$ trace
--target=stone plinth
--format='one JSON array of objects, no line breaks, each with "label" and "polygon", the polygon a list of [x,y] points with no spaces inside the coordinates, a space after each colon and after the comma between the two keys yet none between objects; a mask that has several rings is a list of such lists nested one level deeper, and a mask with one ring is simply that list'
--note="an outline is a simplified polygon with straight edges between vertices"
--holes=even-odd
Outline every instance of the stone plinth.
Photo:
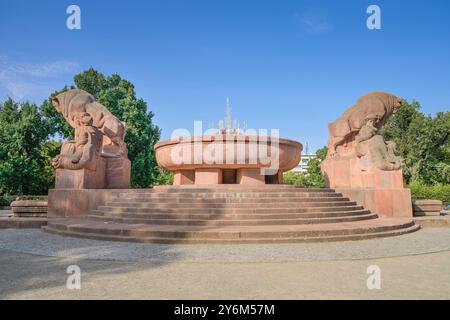
[{"label": "stone plinth", "polygon": [[122,192],[118,189],[113,190],[109,189],[50,189],[48,195],[48,218],[82,218],[87,216],[89,212],[95,209],[100,205],[102,205],[106,202],[108,195]]},{"label": "stone plinth", "polygon": [[202,185],[217,184],[221,184],[222,182],[222,170],[218,169],[202,169],[204,168],[195,170],[195,184]]},{"label": "stone plinth", "polygon": [[322,170],[325,176],[326,186],[335,189],[364,207],[383,217],[412,217],[411,191],[408,189],[403,188],[402,170],[383,171],[376,168],[372,168],[366,171],[362,169],[363,165],[358,157],[338,157],[336,158],[328,158],[322,162]]},{"label": "stone plinth", "polygon": [[420,199],[416,199],[414,200],[413,201],[413,212],[414,216],[439,216],[441,211],[443,207],[443,205],[442,201],[438,200]]},{"label": "stone plinth", "polygon": [[55,178],[55,188],[65,188],[88,189],[97,189],[105,187],[105,174],[106,164],[104,159],[100,158],[97,162],[96,170],[91,170],[86,168],[82,169],[75,170],[67,169],[56,169]]},{"label": "stone plinth", "polygon": [[47,208],[48,206],[47,201],[37,200],[16,200],[11,203],[11,207],[15,217],[47,217]]},{"label": "stone plinth", "polygon": [[123,158],[105,158],[101,157],[97,163],[96,170],[91,170],[87,168],[75,170],[67,169],[56,169],[56,175],[55,188],[95,189],[124,189],[129,187],[130,183],[130,175],[131,165],[130,160]]},{"label": "stone plinth", "polygon": [[360,159],[356,157],[338,157],[340,158],[327,159],[322,162],[322,167],[325,177],[326,185],[331,188],[393,188],[403,188],[403,179],[402,170],[385,171],[374,168],[365,171],[362,168]]},{"label": "stone plinth", "polygon": [[402,188],[348,188],[336,187],[334,190],[355,201],[360,205],[369,210],[377,214],[381,217],[412,217],[411,193],[410,189]]},{"label": "stone plinth", "polygon": [[173,184],[176,185],[194,184],[195,178],[195,172],[192,170],[182,170],[178,171],[175,171],[174,173],[174,177]]},{"label": "stone plinth", "polygon": [[264,185],[265,183],[265,176],[261,174],[260,170],[258,169],[241,169],[237,171],[237,182],[238,184],[249,185]]},{"label": "stone plinth", "polygon": [[105,179],[106,179],[105,187],[112,189],[124,189],[129,188],[130,182],[131,163],[129,159],[125,158],[105,158],[106,164],[106,175]]}]

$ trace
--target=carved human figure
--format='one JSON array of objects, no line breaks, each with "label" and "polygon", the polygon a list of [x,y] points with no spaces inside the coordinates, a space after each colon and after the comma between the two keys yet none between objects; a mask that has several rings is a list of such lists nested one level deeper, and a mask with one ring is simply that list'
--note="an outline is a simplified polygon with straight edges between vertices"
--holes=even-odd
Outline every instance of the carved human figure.
[{"label": "carved human figure", "polygon": [[394,155],[395,147],[395,143],[390,141],[385,142],[381,135],[375,135],[368,140],[362,141],[357,144],[355,148],[358,157],[362,158],[367,164],[367,168],[363,166],[362,169],[365,170],[369,169],[374,168],[385,171],[397,170],[401,168],[403,164],[402,159]]},{"label": "carved human figure", "polygon": [[77,89],[72,89],[59,94],[52,99],[52,103],[58,112],[62,114],[72,127],[76,128],[77,126],[74,119],[76,114],[82,112],[88,113],[92,118],[92,126],[97,128],[103,136],[102,156],[109,157],[127,157],[127,148],[124,139],[126,128],[125,123],[116,118],[106,107],[96,101],[92,95],[85,91]]},{"label": "carved human figure", "polygon": [[72,115],[72,121],[75,126],[75,140],[66,142],[63,145],[61,149],[61,153],[52,160],[52,164],[54,168],[75,170],[84,168],[94,170],[96,169],[97,161],[99,160],[102,143],[102,135],[97,128],[93,126],[93,119],[89,113],[85,112],[80,112]]},{"label": "carved human figure", "polygon": [[377,117],[369,117],[366,122],[366,124],[362,126],[362,127],[358,133],[355,137],[355,142],[358,143],[368,140],[377,134],[378,130],[376,126],[378,119]]},{"label": "carved human figure", "polygon": [[393,95],[382,92],[371,92],[359,98],[355,104],[344,112],[335,122],[329,124],[329,132],[330,136],[329,143],[329,156],[336,156],[338,153],[337,147],[341,145],[345,145],[349,142],[354,140],[356,135],[363,129],[365,131],[371,128],[362,128],[366,125],[368,120],[373,120],[372,126],[379,129],[386,123],[390,116],[396,112],[401,106],[401,99]]}]

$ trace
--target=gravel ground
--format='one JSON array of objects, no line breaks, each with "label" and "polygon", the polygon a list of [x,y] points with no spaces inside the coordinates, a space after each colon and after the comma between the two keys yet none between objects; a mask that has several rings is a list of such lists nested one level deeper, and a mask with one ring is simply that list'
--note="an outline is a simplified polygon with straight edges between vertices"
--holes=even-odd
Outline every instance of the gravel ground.
[{"label": "gravel ground", "polygon": [[20,230],[12,229],[0,230],[0,249],[43,256],[104,260],[165,263],[170,262],[217,263],[246,263],[316,261],[373,259],[379,258],[405,256],[444,251],[450,251],[450,228],[429,228],[413,233],[396,237],[355,241],[324,243],[260,245],[166,245],[102,241],[74,238],[48,234],[36,229],[26,229]]},{"label": "gravel ground", "polygon": [[[429,229],[398,237],[349,242],[279,245],[164,245],[109,242],[63,237],[44,233],[38,230],[0,230],[0,299],[450,299],[450,229]],[[67,267],[77,265],[81,271],[81,289],[69,290],[66,285],[68,278]],[[381,288],[371,290],[367,288],[368,267],[375,265],[380,269]]]},{"label": "gravel ground", "polygon": [[[198,299],[202,300],[209,299],[450,299],[450,251],[420,255],[368,260],[289,262],[253,263],[190,263],[173,261],[164,263],[93,260],[39,256],[9,251],[0,249],[0,299]],[[70,290],[66,286],[68,275],[66,271],[69,265],[77,265],[81,270],[81,289]],[[368,289],[367,282],[369,276],[367,272],[368,266],[379,266],[381,283],[380,289]]]}]

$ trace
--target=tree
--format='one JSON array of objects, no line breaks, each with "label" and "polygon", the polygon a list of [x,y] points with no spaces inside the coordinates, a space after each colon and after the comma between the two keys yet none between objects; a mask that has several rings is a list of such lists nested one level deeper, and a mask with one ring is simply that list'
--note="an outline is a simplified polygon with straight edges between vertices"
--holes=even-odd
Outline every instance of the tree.
[{"label": "tree", "polygon": [[28,103],[24,103],[18,104],[10,98],[0,106],[0,194],[46,194],[48,189],[53,185],[54,175],[53,170],[49,170],[50,161],[57,153],[56,148],[51,148],[46,141],[51,131],[49,125],[36,105]]},{"label": "tree", "polygon": [[[127,129],[125,137],[125,141],[128,147],[128,156],[131,162],[131,187],[148,187],[160,181],[161,173],[156,162],[155,152],[153,147],[160,137],[160,129],[152,123],[153,113],[147,110],[147,103],[142,99],[137,98],[135,92],[134,85],[116,74],[106,77],[101,73],[91,68],[74,77],[75,87],[86,91],[90,93],[101,103],[107,107],[109,111],[126,124]],[[56,111],[51,104],[51,97],[42,107],[45,114],[53,125],[54,133],[58,134],[67,139],[73,138],[73,130],[66,122]]]},{"label": "tree", "polygon": [[289,184],[307,187],[311,187],[316,188],[324,187],[325,183],[320,167],[321,163],[326,157],[328,149],[325,145],[325,147],[321,148],[316,151],[316,158],[309,160],[308,165],[307,173],[305,174],[301,173],[289,172],[284,173],[283,178],[285,184]]},{"label": "tree", "polygon": [[405,179],[408,184],[413,182],[425,184],[450,183],[450,112],[438,112],[435,117],[424,115],[420,110],[420,105],[417,101],[413,101],[410,105],[406,101],[396,114],[392,116],[384,127],[382,128],[381,133],[387,142],[389,140],[396,142],[396,153],[404,159],[404,166],[403,170]]},{"label": "tree", "polygon": [[62,138],[69,139],[74,139],[74,130],[64,118],[61,114],[57,112],[55,108],[53,107],[51,98],[61,93],[70,89],[74,89],[74,87],[69,87],[65,86],[62,90],[56,91],[45,101],[43,103],[40,108],[45,120],[49,124],[50,132],[51,136],[56,135]]},{"label": "tree", "polygon": [[328,151],[328,149],[326,146],[321,148],[316,151],[316,158],[309,160],[308,164],[307,175],[307,179],[309,180],[309,184],[313,187],[324,187],[325,183],[324,177],[323,177],[320,166],[322,161],[325,159]]}]

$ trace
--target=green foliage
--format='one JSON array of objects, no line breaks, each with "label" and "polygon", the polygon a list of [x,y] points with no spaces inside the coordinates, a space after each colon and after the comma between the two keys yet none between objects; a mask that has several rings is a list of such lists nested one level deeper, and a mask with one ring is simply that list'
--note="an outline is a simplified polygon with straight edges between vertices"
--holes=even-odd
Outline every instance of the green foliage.
[{"label": "green foliage", "polygon": [[294,185],[306,187],[317,188],[324,187],[325,183],[324,178],[321,172],[320,166],[322,161],[326,158],[327,151],[328,151],[327,147],[324,147],[317,150],[316,154],[316,158],[309,160],[307,174],[291,172],[284,173],[283,178],[284,183]]},{"label": "green foliage", "polygon": [[73,86],[69,88],[70,87],[65,86],[61,91],[56,91],[42,104],[40,108],[45,120],[48,124],[50,128],[50,135],[57,135],[65,139],[72,140],[74,137],[74,129],[70,126],[68,122],[64,120],[63,116],[59,113],[55,109],[51,102],[51,98],[59,94],[60,93],[74,88]]},{"label": "green foliage", "polygon": [[173,182],[174,174],[168,171],[167,171],[160,167],[158,167],[158,175],[157,175],[155,180],[154,185],[171,185]]},{"label": "green foliage", "polygon": [[48,200],[48,196],[46,195],[24,195],[22,196],[18,196],[14,199],[17,200],[39,200],[46,201]]},{"label": "green foliage", "polygon": [[49,196],[45,195],[19,195],[21,196],[13,195],[0,195],[0,206],[10,206],[11,202],[18,200],[40,200],[47,201]]},{"label": "green foliage", "polygon": [[[157,183],[161,177],[161,173],[156,161],[155,152],[153,147],[160,137],[160,129],[152,123],[153,113],[147,110],[147,103],[142,99],[138,99],[135,94],[134,85],[116,74],[106,77],[101,73],[91,68],[73,77],[76,88],[84,90],[94,95],[97,101],[101,103],[107,107],[109,111],[126,124],[127,129],[125,138],[128,148],[128,156],[131,162],[131,186],[137,188],[142,188],[149,187]],[[73,130],[51,104],[51,98],[49,98],[42,107],[44,113],[52,125],[53,132],[67,139],[73,138]],[[66,90],[66,87],[61,91],[55,92],[54,95]]]},{"label": "green foliage", "polygon": [[46,148],[46,141],[51,131],[50,125],[36,105],[28,103],[17,104],[11,99],[9,99],[0,105],[0,194],[44,194],[53,184],[53,170],[46,170],[46,165],[56,153],[52,150]]},{"label": "green foliage", "polygon": [[0,195],[0,206],[9,206],[11,202],[15,200],[16,198],[16,196],[10,195]]},{"label": "green foliage", "polygon": [[407,183],[411,183],[415,182],[428,185],[441,183],[446,184],[450,184],[450,112],[438,112],[435,117],[427,116],[420,112],[420,105],[417,101],[413,101],[410,105],[406,101],[396,114],[392,116],[381,131],[386,141],[390,140],[396,143],[397,154],[401,156],[404,160],[404,176]]},{"label": "green foliage", "polygon": [[306,187],[308,183],[307,183],[306,179],[306,175],[302,173],[289,171],[283,174],[283,180],[284,184],[300,186],[302,186]]},{"label": "green foliage", "polygon": [[450,184],[438,184],[431,186],[425,185],[415,182],[406,187],[411,189],[412,198],[417,199],[427,199],[440,200],[446,205],[450,204]]}]

